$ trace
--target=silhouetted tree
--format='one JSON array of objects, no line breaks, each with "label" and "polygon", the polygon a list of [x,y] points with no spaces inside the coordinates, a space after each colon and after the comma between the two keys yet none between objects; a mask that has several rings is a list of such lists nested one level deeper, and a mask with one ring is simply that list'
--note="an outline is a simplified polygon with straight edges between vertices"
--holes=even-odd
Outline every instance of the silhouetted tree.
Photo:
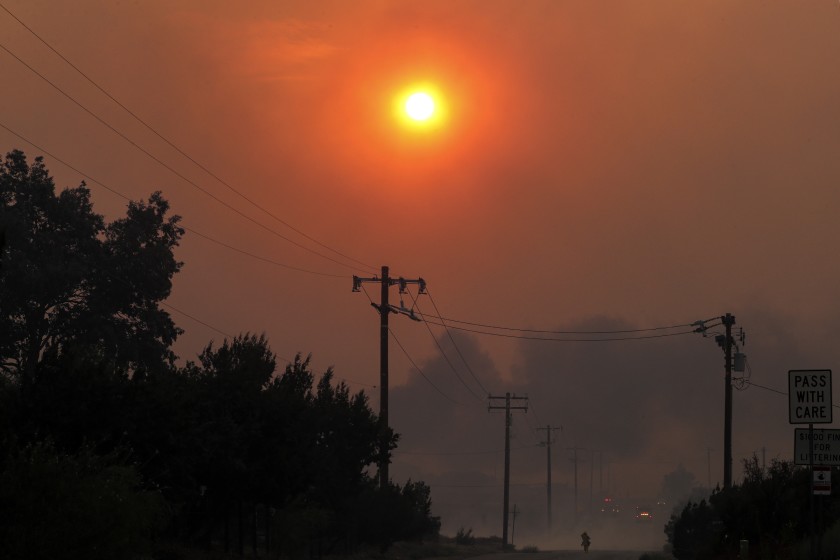
[{"label": "silhouetted tree", "polygon": [[[0,231],[6,231],[6,248],[0,284],[0,539],[15,532],[22,540],[9,540],[0,557],[17,558],[33,545],[31,557],[61,557],[61,553],[118,558],[148,535],[159,512],[155,499],[164,499],[173,515],[164,535],[179,542],[210,542],[210,537],[237,512],[263,504],[275,511],[273,531],[285,552],[296,556],[313,544],[327,551],[339,545],[375,543],[383,547],[398,539],[417,538],[436,533],[440,524],[430,514],[429,488],[420,482],[380,489],[366,470],[379,458],[380,425],[363,391],[353,394],[344,383],[335,383],[331,369],[316,379],[308,359],[299,355],[280,372],[266,337],[247,334],[205,348],[196,361],[178,369],[170,346],[180,332],[160,304],[169,294],[173,276],[181,267],[172,254],[183,232],[159,192],[144,202],[130,202],[125,217],[109,223],[94,212],[86,185],[58,193],[40,157],[30,165],[22,152],[12,151],[0,168]],[[26,504],[21,519],[33,521],[32,531],[23,531],[6,504]],[[389,451],[396,447],[397,435],[390,431],[386,443]],[[111,530],[98,546],[99,526]],[[135,519],[136,531],[126,526],[125,519]],[[53,514],[73,517],[59,524]]]},{"label": "silhouetted tree", "polygon": [[165,520],[166,513],[163,501],[157,492],[143,489],[136,468],[122,464],[116,456],[99,456],[86,446],[72,454],[61,452],[49,443],[34,443],[10,454],[3,463],[0,472],[0,556],[6,560],[49,560],[78,558],[109,560],[132,559],[150,548],[151,537]]},{"label": "silhouetted tree", "polygon": [[170,293],[172,277],[181,266],[174,258],[173,251],[183,233],[177,216],[167,217],[168,204],[159,193],[153,193],[147,202],[129,202],[126,217],[107,224],[101,215],[95,213],[85,184],[56,193],[54,184],[40,156],[30,166],[23,152],[11,151],[0,168],[0,218],[6,233],[6,257],[0,283],[0,372],[25,383],[31,380],[37,365],[46,353],[75,345],[89,349],[94,348],[119,367],[144,370],[172,362],[171,345],[180,331],[159,305]]},{"label": "silhouetted tree", "polygon": [[[707,502],[689,503],[679,515],[674,514],[665,529],[675,557],[680,560],[690,560],[726,554],[735,554],[742,539],[749,541],[751,550],[757,551],[760,558],[785,558],[790,556],[790,550],[804,539],[808,532],[810,479],[808,470],[783,461],[773,461],[766,471],[759,466],[757,457],[744,461],[744,478],[741,484],[728,489],[716,489]],[[840,509],[833,504],[835,500],[822,501],[820,516],[827,528],[840,519]]]}]

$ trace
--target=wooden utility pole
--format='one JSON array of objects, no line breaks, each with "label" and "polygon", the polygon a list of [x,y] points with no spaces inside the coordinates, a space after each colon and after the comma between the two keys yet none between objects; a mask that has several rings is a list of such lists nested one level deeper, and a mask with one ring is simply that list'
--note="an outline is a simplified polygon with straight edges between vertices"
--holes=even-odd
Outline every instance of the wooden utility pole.
[{"label": "wooden utility pole", "polygon": [[[510,428],[512,423],[511,410],[522,410],[527,412],[527,405],[511,406],[511,400],[527,401],[527,397],[518,397],[507,392],[504,397],[498,396],[488,396],[490,403],[487,410],[505,409],[505,454],[504,477],[503,512],[503,549],[507,549],[508,543],[509,497],[510,473]],[[499,399],[504,399],[505,403],[504,407],[492,404],[493,400]]]},{"label": "wooden utility pole", "polygon": [[361,278],[353,275],[353,292],[360,291],[362,283],[369,282],[379,283],[381,287],[380,305],[370,303],[380,314],[380,408],[379,413],[380,443],[378,467],[378,475],[380,488],[386,488],[389,482],[389,464],[390,460],[389,437],[388,402],[389,385],[388,354],[388,337],[390,332],[388,317],[390,313],[401,313],[419,321],[414,315],[413,311],[391,305],[389,301],[389,287],[398,283],[400,293],[405,293],[407,284],[419,284],[419,294],[424,293],[426,284],[422,278],[407,280],[401,277],[396,279],[389,277],[389,266],[381,266],[381,278]]},{"label": "wooden utility pole", "polygon": [[573,451],[574,475],[574,522],[577,526],[579,510],[578,501],[578,456],[577,452],[580,450],[583,451],[583,448],[574,447],[566,449]]},{"label": "wooden utility pole", "polygon": [[732,327],[735,323],[735,317],[728,313],[720,319],[725,327],[725,338],[722,345],[723,345],[725,356],[725,394],[724,449],[724,488],[727,489],[731,487],[732,481],[732,350],[734,342],[732,335]]},{"label": "wooden utility pole", "polygon": [[547,480],[546,484],[547,502],[547,523],[549,531],[552,529],[552,499],[551,495],[552,491],[551,464],[551,444],[553,441],[551,436],[552,430],[551,426],[549,424],[544,428],[537,428],[537,430],[546,430],[546,441],[541,443],[541,445],[545,445],[547,449]]}]

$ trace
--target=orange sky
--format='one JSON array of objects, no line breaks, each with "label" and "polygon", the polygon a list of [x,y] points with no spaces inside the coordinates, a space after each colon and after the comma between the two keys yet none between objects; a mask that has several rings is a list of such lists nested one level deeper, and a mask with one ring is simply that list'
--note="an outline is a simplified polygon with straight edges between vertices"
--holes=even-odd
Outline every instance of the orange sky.
[{"label": "orange sky", "polygon": [[[835,367],[840,356],[832,339],[839,323],[840,242],[840,7],[834,0],[707,2],[656,0],[354,2],[252,1],[234,9],[231,2],[188,0],[134,2],[2,0],[2,4],[146,122],[246,196],[306,235],[371,267],[353,270],[299,248],[222,207],[118,137],[7,54],[0,50],[0,122],[83,172],[83,176],[46,157],[59,186],[75,186],[84,177],[93,188],[96,208],[113,219],[125,203],[91,181],[93,177],[135,199],[161,188],[187,226],[268,259],[332,276],[307,274],[260,262],[187,234],[177,256],[185,262],[170,303],[227,333],[266,332],[279,356],[311,352],[318,371],[329,366],[377,399],[377,318],[364,294],[351,293],[350,274],[370,276],[387,264],[395,275],[425,278],[443,316],[471,321],[540,329],[595,330],[614,323],[634,328],[681,324],[730,312],[747,331],[753,382],[783,391],[788,368]],[[713,450],[713,482],[721,477],[722,356],[712,341],[694,337],[603,345],[528,343],[460,333],[457,339],[487,391],[530,393],[537,414],[521,424],[521,444],[533,446],[535,425],[564,424],[564,446],[581,445],[610,452],[625,481],[646,480],[642,492],[655,493],[662,476],[681,461],[705,484],[707,447]],[[458,405],[432,391],[397,348],[391,348],[394,396],[429,394],[411,413],[391,412],[405,450],[422,454],[395,458],[394,476],[430,479],[455,471],[494,473],[498,455],[474,463],[435,453],[500,446],[501,423],[458,382],[423,325],[397,316],[392,327],[413,358]],[[268,217],[198,169],[134,121],[0,10],[0,42],[85,106],[192,181],[285,237],[338,260],[344,259]],[[735,458],[763,446],[784,459],[792,453],[792,427],[787,424],[785,397],[754,387],[736,394]],[[398,125],[390,109],[394,95],[416,81],[435,83],[447,105],[447,123],[430,134]],[[183,359],[191,358],[218,333],[176,314],[186,332],[177,348]],[[543,480],[542,449],[518,458],[520,480]],[[0,147],[42,152],[0,128]],[[570,480],[565,451],[558,451],[558,484]],[[450,413],[462,430],[439,425]]]}]

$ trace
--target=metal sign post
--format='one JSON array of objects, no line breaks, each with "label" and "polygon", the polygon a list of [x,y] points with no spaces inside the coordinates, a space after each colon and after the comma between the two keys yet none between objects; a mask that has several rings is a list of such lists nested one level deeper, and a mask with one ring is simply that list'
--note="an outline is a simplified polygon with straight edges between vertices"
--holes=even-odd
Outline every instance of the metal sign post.
[{"label": "metal sign post", "polygon": [[811,473],[811,479],[809,496],[810,510],[811,558],[816,558],[816,541],[814,495],[817,490],[815,483],[815,477],[817,473],[814,466],[814,433],[813,424],[818,423],[832,423],[832,401],[831,370],[789,370],[789,423],[794,424],[808,424],[809,458],[808,462]]}]

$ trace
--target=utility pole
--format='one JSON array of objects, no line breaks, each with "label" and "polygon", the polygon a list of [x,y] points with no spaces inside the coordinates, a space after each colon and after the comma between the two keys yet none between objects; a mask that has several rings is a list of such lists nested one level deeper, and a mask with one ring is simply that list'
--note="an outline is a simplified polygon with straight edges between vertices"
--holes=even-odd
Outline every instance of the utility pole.
[{"label": "utility pole", "polygon": [[512,512],[513,518],[511,536],[511,545],[514,546],[515,538],[515,529],[516,519],[519,512],[517,510],[517,506],[515,503]]},{"label": "utility pole", "polygon": [[389,276],[389,266],[381,266],[381,277],[365,278],[353,276],[353,292],[360,291],[362,283],[372,282],[381,284],[380,305],[370,303],[380,314],[380,402],[379,419],[380,441],[378,473],[380,488],[385,489],[390,481],[388,472],[390,459],[389,438],[388,403],[388,345],[389,325],[388,317],[390,313],[399,313],[407,315],[414,320],[421,320],[414,316],[413,309],[409,310],[402,306],[396,307],[389,303],[389,287],[399,283],[399,294],[405,293],[407,284],[419,284],[419,294],[425,293],[426,282],[421,278],[408,280],[401,277],[394,279]]},{"label": "utility pole", "polygon": [[549,532],[552,527],[552,505],[551,492],[552,488],[551,469],[551,444],[553,441],[551,437],[552,428],[549,424],[544,428],[537,428],[538,431],[542,430],[546,430],[546,441],[541,443],[541,445],[545,445],[547,449],[547,481],[546,485],[547,497],[547,520]]},{"label": "utility pole", "polygon": [[598,451],[599,455],[599,499],[604,499],[603,482],[603,450]]},{"label": "utility pole", "polygon": [[[503,549],[506,550],[508,545],[508,527],[509,505],[510,463],[510,429],[512,422],[511,410],[522,410],[527,412],[527,405],[511,406],[511,401],[514,400],[518,401],[522,400],[527,401],[527,397],[518,397],[507,392],[504,397],[488,395],[490,402],[488,406],[488,411],[492,410],[505,409],[505,454],[504,477],[503,514]],[[505,399],[505,406],[493,405],[492,402],[501,399]]]},{"label": "utility pole", "polygon": [[578,456],[577,454],[578,450],[583,450],[585,449],[574,446],[576,447],[566,449],[573,451],[574,475],[574,522],[577,526],[578,518],[578,511],[579,513],[578,504]]},{"label": "utility pole", "polygon": [[589,496],[588,515],[592,516],[593,502],[594,480],[594,473],[595,451],[591,449],[590,454],[590,487]]},{"label": "utility pole", "polygon": [[735,323],[735,317],[728,313],[720,319],[725,327],[725,336],[722,341],[720,336],[716,337],[717,342],[723,347],[725,355],[725,392],[724,445],[724,489],[731,488],[732,478],[732,350],[734,342],[732,335],[732,327]]},{"label": "utility pole", "polygon": [[708,487],[711,492],[711,448],[707,448],[707,467]]},{"label": "utility pole", "polygon": [[[697,321],[691,325],[699,327],[694,330],[706,337],[706,331],[712,326],[724,325],[726,333],[715,336],[716,343],[723,349],[725,357],[725,389],[724,412],[724,426],[723,475],[723,483],[724,489],[731,488],[732,480],[732,371],[744,372],[746,356],[741,352],[732,335],[732,328],[736,321],[732,314],[727,313],[719,318],[721,322],[713,325],[705,325],[709,322],[718,318]],[[739,340],[741,344],[745,344],[745,333],[740,328]],[[733,348],[737,351],[733,357]]]}]

